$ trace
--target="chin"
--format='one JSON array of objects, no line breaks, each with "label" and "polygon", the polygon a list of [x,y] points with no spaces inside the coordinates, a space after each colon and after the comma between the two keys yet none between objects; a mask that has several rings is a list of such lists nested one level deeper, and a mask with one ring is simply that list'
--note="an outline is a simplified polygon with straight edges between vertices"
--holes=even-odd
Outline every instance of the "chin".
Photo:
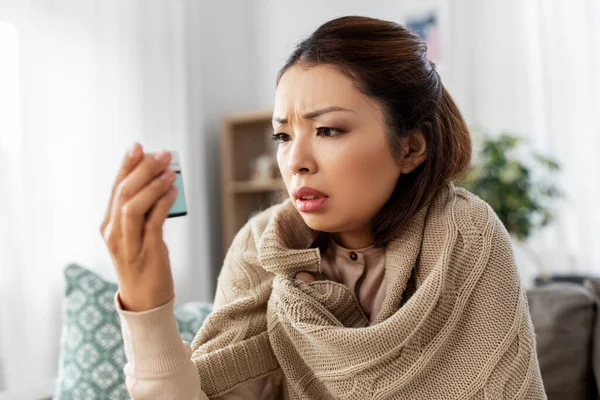
[{"label": "chin", "polygon": [[337,232],[340,224],[335,222],[331,216],[326,215],[326,213],[318,214],[320,213],[305,213],[299,212],[307,226],[316,231],[327,232]]}]

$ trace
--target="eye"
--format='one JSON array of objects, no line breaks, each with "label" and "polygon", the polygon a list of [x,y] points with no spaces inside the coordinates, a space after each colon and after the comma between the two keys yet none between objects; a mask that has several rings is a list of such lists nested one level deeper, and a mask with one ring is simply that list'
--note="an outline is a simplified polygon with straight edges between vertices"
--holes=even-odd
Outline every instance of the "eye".
[{"label": "eye", "polygon": [[334,137],[344,132],[341,130],[336,128],[324,127],[318,127],[317,130],[318,134],[321,134],[321,136],[328,137]]},{"label": "eye", "polygon": [[277,133],[272,135],[272,139],[273,141],[277,141],[281,143],[286,142],[290,140],[290,136],[288,134],[284,133]]}]

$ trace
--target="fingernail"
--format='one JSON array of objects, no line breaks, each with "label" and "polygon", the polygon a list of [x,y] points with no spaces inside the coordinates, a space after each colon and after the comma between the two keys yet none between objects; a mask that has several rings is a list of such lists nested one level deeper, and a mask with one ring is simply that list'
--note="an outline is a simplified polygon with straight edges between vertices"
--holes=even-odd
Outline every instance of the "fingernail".
[{"label": "fingernail", "polygon": [[134,158],[137,152],[138,147],[138,143],[136,141],[131,147],[129,151],[129,156]]},{"label": "fingernail", "polygon": [[155,158],[160,161],[163,161],[167,159],[169,155],[169,152],[163,150],[156,153]]},{"label": "fingernail", "polygon": [[168,181],[172,180],[175,178],[175,174],[172,170],[168,169],[161,174],[161,178]]}]

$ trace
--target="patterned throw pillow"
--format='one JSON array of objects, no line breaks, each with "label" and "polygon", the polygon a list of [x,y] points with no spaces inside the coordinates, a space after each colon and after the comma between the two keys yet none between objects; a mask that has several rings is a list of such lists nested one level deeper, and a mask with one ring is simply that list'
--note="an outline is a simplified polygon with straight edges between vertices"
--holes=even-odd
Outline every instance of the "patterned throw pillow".
[{"label": "patterned throw pillow", "polygon": [[[86,400],[103,399],[111,400],[130,399],[125,384],[123,369],[126,361],[118,314],[114,306],[113,299],[118,287],[115,283],[108,282],[92,272],[74,264],[70,264],[63,269],[66,281],[66,293],[63,309],[63,321],[59,365],[59,371],[54,398],[55,400],[78,399]],[[178,328],[183,340],[191,342],[212,308],[211,303],[191,302],[175,307],[175,312]]]}]

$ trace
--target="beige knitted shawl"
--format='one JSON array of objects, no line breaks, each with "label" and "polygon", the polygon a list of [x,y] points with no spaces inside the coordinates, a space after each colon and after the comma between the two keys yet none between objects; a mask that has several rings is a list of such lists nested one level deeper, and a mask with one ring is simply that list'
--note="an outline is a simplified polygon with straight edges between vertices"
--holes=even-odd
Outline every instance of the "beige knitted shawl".
[{"label": "beige knitted shawl", "polygon": [[449,185],[413,219],[403,234],[386,247],[385,282],[387,290],[381,310],[371,325],[361,310],[354,294],[343,284],[327,280],[306,283],[293,277],[300,271],[320,272],[319,249],[309,248],[317,233],[308,228],[289,200],[254,218],[237,236],[229,252],[219,278],[214,310],[192,344],[193,354],[204,390],[210,397],[225,393],[237,384],[266,375],[283,377],[280,384],[272,378],[267,393],[278,399],[277,385],[292,399],[545,399],[536,353],[535,340],[525,295],[520,285],[509,238],[503,226],[489,206],[465,190]]}]

